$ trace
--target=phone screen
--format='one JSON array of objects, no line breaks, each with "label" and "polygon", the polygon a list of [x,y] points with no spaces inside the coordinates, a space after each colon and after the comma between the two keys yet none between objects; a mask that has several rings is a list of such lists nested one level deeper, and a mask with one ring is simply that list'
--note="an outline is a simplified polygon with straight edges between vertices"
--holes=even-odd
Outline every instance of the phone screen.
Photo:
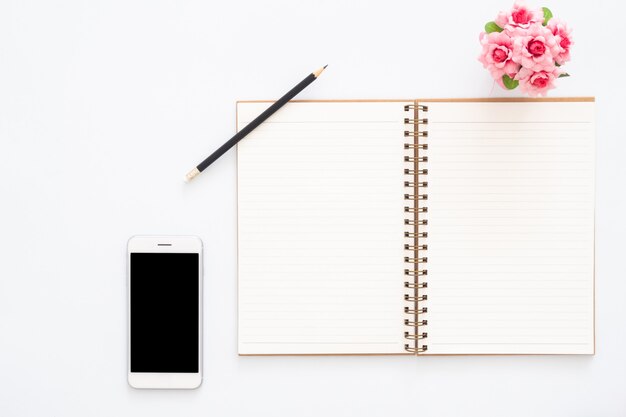
[{"label": "phone screen", "polygon": [[165,373],[199,373],[199,253],[130,253],[130,372]]}]

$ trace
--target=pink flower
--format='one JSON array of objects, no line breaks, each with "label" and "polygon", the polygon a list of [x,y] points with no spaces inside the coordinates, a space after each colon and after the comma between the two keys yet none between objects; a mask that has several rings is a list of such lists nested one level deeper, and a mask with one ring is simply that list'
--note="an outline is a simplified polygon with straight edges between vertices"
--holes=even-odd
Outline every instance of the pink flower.
[{"label": "pink flower", "polygon": [[537,72],[544,71],[550,72],[554,70],[555,64],[555,56],[558,55],[560,50],[556,39],[551,30],[543,26],[539,23],[535,23],[528,28],[523,36],[517,36],[514,38],[513,53],[512,59],[523,67]]},{"label": "pink flower", "polygon": [[533,23],[543,23],[544,18],[542,9],[530,9],[523,1],[516,1],[511,11],[507,12],[500,12],[494,22],[500,27],[512,33],[529,28]]},{"label": "pink flower", "polygon": [[[531,8],[521,0],[516,0],[511,10],[506,12],[500,12],[494,21],[485,23],[485,32],[480,33],[480,41],[482,50],[478,59],[502,88],[511,89],[519,87],[522,93],[532,96],[546,95],[549,90],[555,87],[555,79],[568,74],[563,71],[562,65],[570,60],[570,49],[573,44],[570,29],[565,22],[552,17],[552,12],[546,8]],[[547,15],[549,20],[545,21]]]},{"label": "pink flower", "polygon": [[554,57],[556,62],[561,65],[570,60],[570,47],[573,43],[571,36],[571,30],[566,23],[558,19],[553,18],[548,22],[547,27],[552,33],[554,35],[558,51]]},{"label": "pink flower", "polygon": [[488,34],[481,33],[481,42],[483,49],[481,54],[478,58],[485,68],[491,73],[492,77],[501,83],[502,76],[506,74],[513,78],[519,69],[519,65],[512,60],[513,54],[513,41],[505,32],[493,32]]},{"label": "pink flower", "polygon": [[547,91],[555,87],[554,80],[559,77],[560,72],[556,68],[551,71],[540,71],[536,72],[526,68],[521,68],[515,79],[519,80],[519,85],[522,92],[534,97],[543,95],[544,97],[547,93]]}]

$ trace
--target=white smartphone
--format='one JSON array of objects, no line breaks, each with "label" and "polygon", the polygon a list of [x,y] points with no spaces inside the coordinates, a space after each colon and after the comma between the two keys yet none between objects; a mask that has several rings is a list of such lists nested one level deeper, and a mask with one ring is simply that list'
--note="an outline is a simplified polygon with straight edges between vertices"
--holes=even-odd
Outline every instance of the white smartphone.
[{"label": "white smartphone", "polygon": [[133,236],[128,242],[127,276],[128,280],[128,383],[135,388],[172,389],[195,389],[202,383],[202,241],[195,236]]}]

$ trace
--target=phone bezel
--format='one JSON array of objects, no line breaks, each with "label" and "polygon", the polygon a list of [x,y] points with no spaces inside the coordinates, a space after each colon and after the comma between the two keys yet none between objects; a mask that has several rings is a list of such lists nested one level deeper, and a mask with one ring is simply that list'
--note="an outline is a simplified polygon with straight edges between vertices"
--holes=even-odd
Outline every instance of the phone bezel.
[{"label": "phone bezel", "polygon": [[[202,319],[203,315],[202,300],[203,288],[202,283],[203,269],[202,242],[197,236],[133,236],[128,240],[127,249],[127,360],[128,383],[131,387],[141,389],[191,389],[198,388],[202,382],[203,356],[202,357],[203,324]],[[197,253],[199,262],[198,275],[199,296],[198,300],[199,306],[199,334],[198,347],[199,373],[147,373],[131,372],[130,363],[131,359],[130,330],[130,279],[130,257],[131,253]]]}]

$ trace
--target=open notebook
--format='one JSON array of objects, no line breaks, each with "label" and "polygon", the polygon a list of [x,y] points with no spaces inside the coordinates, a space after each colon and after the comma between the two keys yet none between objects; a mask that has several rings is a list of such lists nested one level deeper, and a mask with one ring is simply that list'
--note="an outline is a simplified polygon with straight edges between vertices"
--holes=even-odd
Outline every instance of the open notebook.
[{"label": "open notebook", "polygon": [[[323,101],[291,102],[238,144],[238,172],[239,354],[594,354],[594,98],[571,99],[364,101]],[[269,106],[270,102],[238,102],[239,130]]]}]

